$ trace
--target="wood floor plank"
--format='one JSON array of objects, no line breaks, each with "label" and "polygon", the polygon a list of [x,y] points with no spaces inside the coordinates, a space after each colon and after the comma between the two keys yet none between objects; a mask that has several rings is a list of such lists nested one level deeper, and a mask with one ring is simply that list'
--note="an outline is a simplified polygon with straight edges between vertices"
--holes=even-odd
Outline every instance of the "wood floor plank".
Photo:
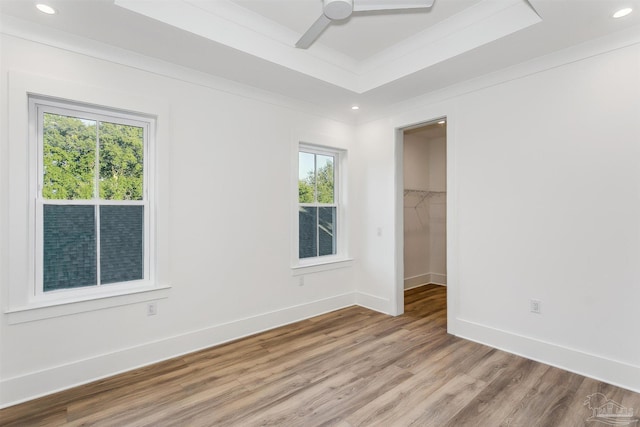
[{"label": "wood floor plank", "polygon": [[405,291],[405,314],[393,318],[361,307],[350,307],[281,327],[1,410],[0,425],[14,427],[37,426],[190,427],[231,426],[246,427],[267,425],[288,426],[330,426],[345,427],[368,426],[401,427],[408,426],[461,427],[532,426],[559,427],[594,426],[587,419],[591,413],[584,403],[588,396],[597,393],[640,413],[640,395],[620,388],[453,336],[446,333],[446,286],[427,285]]},{"label": "wood floor plank", "polygon": [[207,419],[210,425],[232,425],[240,417],[263,410],[274,402],[286,398],[293,393],[310,385],[310,383],[293,372],[275,381],[253,390],[246,389],[240,384],[229,383],[230,388],[222,392],[214,394],[203,390],[177,402],[174,406],[141,419],[136,425],[145,426],[170,425],[189,425],[199,423],[199,420]]},{"label": "wood floor plank", "polygon": [[439,427],[443,425],[465,407],[484,387],[485,383],[465,374],[459,374],[427,398],[423,404],[414,408],[408,413],[401,416],[398,420],[398,425],[415,426],[430,426]]},{"label": "wood floor plank", "polygon": [[334,395],[332,400],[317,408],[314,414],[310,417],[313,424],[324,426],[339,424],[347,416],[368,402],[394,388],[414,375],[409,372],[401,369],[393,365],[389,365],[383,369],[369,376],[359,376],[357,380]]},{"label": "wood floor plank", "polygon": [[491,363],[490,359],[473,369],[470,375],[476,377],[473,373],[485,371],[491,375],[483,374],[479,376],[487,381],[491,380],[483,390],[460,411],[442,426],[451,427],[485,425],[497,426],[512,413],[513,409],[522,401],[524,397],[539,380],[540,376],[547,371],[549,367],[526,359],[514,357],[510,358],[505,356],[503,352],[496,352],[493,356],[502,357],[502,359],[509,359],[510,363],[504,365],[498,362],[499,370],[489,368],[485,365]]},{"label": "wood floor plank", "polygon": [[[554,425],[548,422],[557,422],[566,412],[566,401],[570,400],[584,379],[584,377],[550,366],[539,379],[529,390],[519,403],[501,424],[501,426],[517,427]],[[559,408],[562,413],[557,412]]]},{"label": "wood floor plank", "polygon": [[334,391],[346,386],[358,378],[356,375],[347,371],[343,371],[335,375],[328,376],[312,384],[295,394],[295,399],[283,399],[256,414],[238,419],[238,425],[255,426],[253,425],[268,426],[299,425],[303,425],[299,420],[333,397]]}]

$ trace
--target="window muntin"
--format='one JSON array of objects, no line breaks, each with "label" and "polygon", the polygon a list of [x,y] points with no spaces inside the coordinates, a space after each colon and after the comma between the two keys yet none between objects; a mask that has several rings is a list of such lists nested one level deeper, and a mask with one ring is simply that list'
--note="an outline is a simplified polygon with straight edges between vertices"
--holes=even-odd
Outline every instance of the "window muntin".
[{"label": "window muntin", "polygon": [[35,127],[38,152],[38,187],[36,195],[36,243],[35,296],[43,296],[72,291],[97,292],[106,285],[129,287],[149,282],[151,255],[150,235],[151,227],[148,174],[149,140],[155,123],[151,118],[74,103],[33,97],[30,101],[31,122]]},{"label": "window muntin", "polygon": [[338,252],[337,244],[338,214],[338,195],[337,191],[338,153],[315,150],[310,147],[301,147],[299,151],[298,190],[298,258],[302,259],[334,255]]}]

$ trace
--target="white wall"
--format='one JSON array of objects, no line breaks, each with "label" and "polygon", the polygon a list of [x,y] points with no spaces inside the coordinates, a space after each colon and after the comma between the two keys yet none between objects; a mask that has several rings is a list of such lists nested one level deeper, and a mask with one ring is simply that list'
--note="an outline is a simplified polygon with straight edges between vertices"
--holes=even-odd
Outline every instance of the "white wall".
[{"label": "white wall", "polygon": [[[402,269],[397,250],[403,190],[398,185],[397,129],[439,117],[448,117],[447,188],[447,247],[449,326],[453,333],[640,391],[640,343],[637,338],[637,302],[640,298],[640,182],[640,49],[637,41],[618,40],[611,49],[594,46],[538,62],[395,108],[388,116],[356,127],[319,117],[281,99],[135,56],[136,68],[100,59],[100,53],[84,55],[3,35],[0,78],[0,307],[7,308],[9,253],[25,245],[6,239],[10,228],[8,192],[15,181],[8,174],[9,146],[24,143],[8,139],[9,117],[7,72],[16,70],[163,101],[169,106],[169,182],[159,195],[171,199],[167,229],[169,296],[159,301],[157,316],[147,317],[143,302],[13,325],[3,313],[0,322],[0,406],[8,404],[356,302],[390,314],[402,312]],[[308,275],[303,287],[290,271],[292,168],[292,136],[302,131],[341,140],[349,151],[349,208],[354,217],[349,238],[356,266]],[[529,298],[542,299],[542,315],[528,313]]]},{"label": "white wall", "polygon": [[[640,344],[637,317],[640,294],[640,66],[640,47],[637,33],[623,33],[576,48],[403,105],[386,118],[361,125],[357,132],[371,150],[362,153],[368,183],[394,182],[397,166],[395,129],[443,116],[448,116],[448,244],[449,328],[453,333],[616,384],[640,391]],[[388,301],[387,312],[397,312],[398,260],[389,254],[397,241],[393,235],[383,240],[368,239],[361,263],[365,279],[358,282],[359,290]],[[375,197],[363,197],[364,209],[378,209],[375,222],[364,222],[362,232],[371,235],[371,225],[398,232],[394,225],[398,214],[391,205],[398,202],[396,186],[383,184]],[[529,313],[529,299],[542,300],[542,314]]]},{"label": "white wall", "polygon": [[391,121],[381,120],[357,129],[356,143],[360,156],[351,159],[350,164],[354,172],[351,189],[354,201],[362,213],[354,224],[358,238],[358,257],[355,281],[359,298],[358,303],[383,312],[397,314],[402,312],[403,306],[401,299],[402,291],[394,286],[398,280],[403,280],[401,251],[395,251],[396,235],[403,232],[402,227],[396,227],[395,218],[403,214],[402,191],[398,194],[395,190],[401,179],[397,176],[392,163],[395,152],[393,144],[380,144],[379,140],[392,141],[397,136]]},{"label": "white wall", "polygon": [[[419,134],[404,134],[404,149],[403,154],[404,164],[403,173],[405,189],[423,190],[427,191],[431,188],[430,185],[432,171],[430,167],[430,153],[429,140]],[[438,178],[434,176],[434,180]]]},{"label": "white wall", "polygon": [[[8,36],[2,36],[1,97],[3,101],[0,140],[0,223],[2,236],[8,236],[9,187],[16,184],[8,174],[9,147],[23,151],[27,141],[8,141],[7,128],[27,123],[8,123],[8,72],[24,72],[79,85],[104,88],[130,96],[159,99],[169,106],[168,119],[169,141],[160,155],[168,159],[170,178],[157,197],[170,201],[170,213],[162,233],[168,240],[159,244],[170,248],[170,257],[159,260],[168,268],[169,296],[158,301],[158,316],[147,317],[145,303],[128,303],[117,307],[11,325],[7,314],[0,315],[0,407],[101,377],[355,303],[353,267],[308,274],[302,287],[291,272],[291,241],[296,189],[291,174],[296,142],[292,137],[302,130],[307,134],[325,135],[329,139],[308,142],[338,141],[352,154],[355,127],[302,112],[295,104],[248,89],[242,91],[237,85],[199,75],[149,59],[147,71]],[[0,303],[4,311],[8,308],[8,252],[22,244],[1,238],[2,266]],[[167,66],[167,74],[177,74],[179,79],[162,76]]]},{"label": "white wall", "polygon": [[439,193],[433,195],[428,201],[429,215],[429,253],[430,281],[437,284],[446,285],[446,167],[446,137],[442,138],[438,138],[430,139],[428,144],[429,154],[429,163],[428,165],[429,173],[430,191]]}]

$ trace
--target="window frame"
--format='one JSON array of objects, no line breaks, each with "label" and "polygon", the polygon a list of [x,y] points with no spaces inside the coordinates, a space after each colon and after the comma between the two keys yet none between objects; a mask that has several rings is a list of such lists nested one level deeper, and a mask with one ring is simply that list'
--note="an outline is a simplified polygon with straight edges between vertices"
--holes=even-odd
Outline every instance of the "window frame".
[{"label": "window frame", "polygon": [[[346,208],[346,185],[347,151],[334,145],[321,145],[307,142],[303,140],[295,140],[295,159],[293,163],[293,170],[295,195],[293,216],[292,263],[292,275],[298,275],[330,269],[346,267],[351,265],[353,260],[348,257],[348,216]],[[299,258],[299,210],[301,206],[328,207],[336,206],[336,230],[335,243],[336,253],[331,255],[322,255],[304,258]],[[300,166],[299,157],[301,152],[334,157],[334,204],[317,203],[299,203],[299,170]]]},{"label": "window frame", "polygon": [[[171,113],[170,102],[161,94],[150,94],[125,85],[121,87],[106,86],[99,80],[68,80],[12,69],[7,71],[7,113],[2,119],[7,138],[1,141],[0,152],[5,167],[0,167],[0,184],[7,190],[0,203],[4,208],[0,216],[0,251],[6,254],[2,272],[5,279],[1,299],[0,309],[5,315],[9,325],[38,321],[159,300],[170,298],[172,290],[170,264],[171,257],[170,230],[171,177],[170,158]],[[155,137],[147,160],[153,168],[153,199],[152,212],[154,225],[152,242],[154,254],[151,276],[153,280],[148,286],[104,295],[35,302],[30,294],[34,277],[35,233],[36,147],[31,145],[28,100],[30,95],[59,100],[71,100],[86,105],[150,116],[156,119]]]},{"label": "window frame", "polygon": [[[150,115],[146,115],[74,101],[29,94],[28,101],[29,145],[35,148],[35,162],[31,161],[31,190],[32,212],[31,217],[35,224],[31,255],[33,259],[33,275],[30,285],[28,301],[29,305],[38,306],[89,300],[150,290],[155,288],[155,216],[153,198],[155,193],[154,184],[154,157],[156,118]],[[50,113],[112,123],[143,127],[143,200],[127,201],[101,200],[98,193],[91,199],[68,200],[46,199],[42,196],[44,172],[44,153],[43,126],[45,113]],[[143,280],[138,280],[100,285],[100,269],[99,213],[96,214],[96,248],[97,276],[96,285],[63,289],[44,291],[43,270],[43,211],[45,205],[91,205],[98,211],[102,205],[144,206],[143,222]]]},{"label": "window frame", "polygon": [[[298,208],[309,207],[318,209],[316,216],[316,228],[315,226],[316,238],[316,256],[302,258],[298,257],[300,261],[312,258],[321,259],[336,256],[338,252],[338,237],[342,231],[339,226],[340,220],[340,202],[339,204],[341,187],[339,179],[340,175],[340,162],[339,153],[323,149],[317,149],[308,145],[301,145],[299,149],[299,153],[314,154],[314,169],[316,181],[316,186],[314,189],[314,202],[310,203],[301,203],[298,198]],[[323,203],[318,201],[317,180],[318,165],[317,164],[317,156],[333,157],[333,203]],[[328,208],[335,208],[336,214],[333,242],[335,253],[324,255],[319,255],[320,249],[319,222],[320,221],[319,208],[323,207]],[[300,237],[298,233],[298,243]]]}]

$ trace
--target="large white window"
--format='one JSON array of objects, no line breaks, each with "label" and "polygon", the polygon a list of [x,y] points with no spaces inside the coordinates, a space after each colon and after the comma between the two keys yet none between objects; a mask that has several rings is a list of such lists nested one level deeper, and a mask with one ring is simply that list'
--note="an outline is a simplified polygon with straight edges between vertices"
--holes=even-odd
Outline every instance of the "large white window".
[{"label": "large white window", "polygon": [[97,295],[116,290],[120,291],[148,285],[151,279],[153,254],[152,179],[151,162],[155,120],[150,117],[71,102],[38,97],[29,97],[29,122],[37,153],[35,200],[35,275],[33,295],[36,299],[50,299]]},{"label": "large white window", "polygon": [[338,235],[341,231],[339,225],[341,221],[340,215],[339,178],[340,153],[307,145],[301,145],[299,150],[298,169],[298,255],[300,260],[334,255],[338,254]]}]

